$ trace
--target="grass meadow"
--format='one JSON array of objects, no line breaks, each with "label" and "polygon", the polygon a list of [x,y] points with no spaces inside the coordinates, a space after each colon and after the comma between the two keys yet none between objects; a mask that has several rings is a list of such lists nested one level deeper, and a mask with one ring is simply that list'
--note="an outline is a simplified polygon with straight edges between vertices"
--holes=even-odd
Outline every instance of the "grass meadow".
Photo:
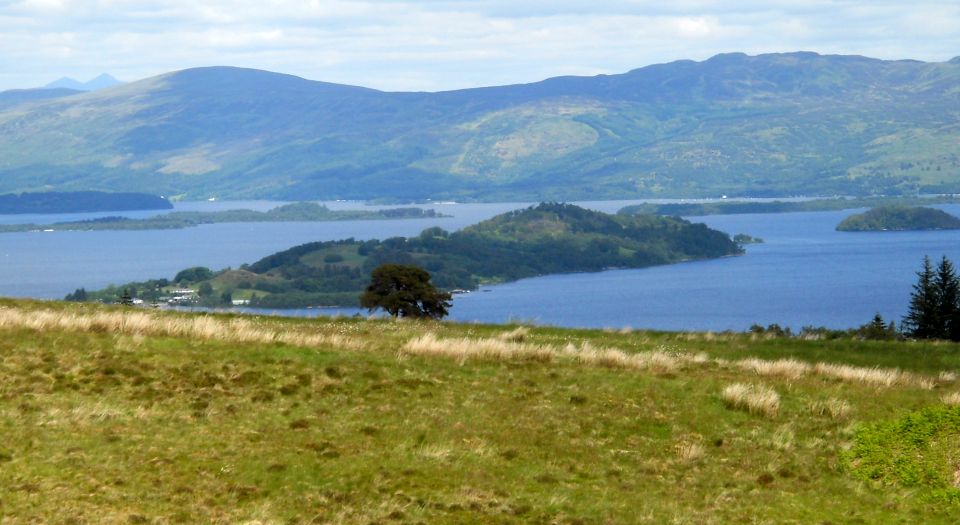
[{"label": "grass meadow", "polygon": [[960,347],[944,343],[821,341],[725,334],[571,329],[354,319],[301,319],[172,313],[60,303],[0,300],[0,523],[142,523],[353,524],[513,523],[574,524],[639,523],[955,523],[960,507]]}]

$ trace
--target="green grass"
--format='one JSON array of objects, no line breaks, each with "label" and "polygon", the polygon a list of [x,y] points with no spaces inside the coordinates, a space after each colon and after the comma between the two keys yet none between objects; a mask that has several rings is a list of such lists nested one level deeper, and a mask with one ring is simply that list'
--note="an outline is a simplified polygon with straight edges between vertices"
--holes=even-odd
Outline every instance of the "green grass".
[{"label": "green grass", "polygon": [[[939,373],[960,370],[960,348],[950,344],[827,342],[751,338],[747,335],[606,332],[535,327],[499,338],[516,327],[344,319],[308,320],[156,313],[53,303],[2,301],[0,305],[0,514],[2,523],[670,523],[953,522],[959,509],[955,500],[934,496],[952,485],[958,429],[953,425],[925,435],[935,452],[916,460],[937,467],[938,483],[912,484],[897,475],[874,476],[850,456],[867,446],[873,459],[883,459],[887,444],[910,455],[909,440],[887,430],[892,423],[943,410],[941,397],[960,390],[956,379]],[[899,368],[931,380],[932,389],[911,382],[884,387],[807,373],[793,377],[761,376],[736,364],[749,357]],[[734,383],[761,385],[779,394],[779,410],[773,415],[752,414],[724,402],[723,391]],[[632,367],[610,360],[587,360],[567,346],[621,350],[624,355],[688,356],[668,366]],[[429,333],[463,359],[413,354],[407,343]],[[471,341],[499,341],[514,357],[484,357],[471,354]],[[523,349],[550,350],[551,359],[524,359]]]}]

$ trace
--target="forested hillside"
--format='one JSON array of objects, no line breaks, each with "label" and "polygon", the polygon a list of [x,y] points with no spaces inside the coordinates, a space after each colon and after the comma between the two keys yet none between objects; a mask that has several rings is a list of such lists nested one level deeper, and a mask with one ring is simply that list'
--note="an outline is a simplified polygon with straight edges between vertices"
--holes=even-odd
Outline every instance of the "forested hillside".
[{"label": "forested hillside", "polygon": [[183,272],[172,280],[162,279],[110,288],[96,293],[84,293],[82,299],[116,301],[126,288],[135,297],[152,300],[167,294],[171,287],[189,287],[198,291],[208,305],[228,304],[228,300],[250,300],[253,307],[298,307],[324,305],[356,305],[358,296],[369,281],[372,269],[383,263],[414,264],[431,272],[435,286],[449,290],[475,288],[482,282],[500,282],[553,273],[602,270],[609,268],[638,268],[687,260],[712,258],[742,253],[740,247],[724,233],[674,217],[610,215],[565,204],[541,204],[535,207],[507,213],[453,233],[437,227],[426,229],[417,237],[366,241],[346,240],[309,243],[274,254],[239,269],[217,272]]},{"label": "forested hillside", "polygon": [[960,191],[960,158],[955,148],[960,136],[960,58],[943,64],[797,53],[750,56],[733,53],[700,62],[684,61],[649,66],[618,75],[552,78],[538,83],[434,93],[393,93],[313,81],[270,72],[222,67],[184,70],[91,93],[53,99],[0,103],[0,191],[59,189],[133,190],[190,198],[365,199],[410,200],[414,199],[557,200],[640,197],[910,194]]}]

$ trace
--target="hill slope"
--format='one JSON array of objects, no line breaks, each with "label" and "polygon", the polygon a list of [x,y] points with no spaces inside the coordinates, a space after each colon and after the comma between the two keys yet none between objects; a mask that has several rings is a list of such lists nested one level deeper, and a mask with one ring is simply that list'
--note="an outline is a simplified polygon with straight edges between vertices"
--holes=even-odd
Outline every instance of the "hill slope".
[{"label": "hill slope", "polygon": [[[958,400],[956,344],[760,339],[734,334],[622,333],[435,323],[185,315],[89,306],[1,301],[0,310],[0,425],[0,498],[9,523],[434,523],[889,523],[956,523],[958,489],[953,486],[960,407],[944,405]],[[768,394],[761,412],[734,396],[740,384]]]},{"label": "hill slope", "polygon": [[78,94],[82,93],[82,91],[64,88],[50,89],[25,89],[9,90],[0,92],[0,112],[16,106],[32,102],[50,100]]},{"label": "hill slope", "polygon": [[532,84],[432,93],[392,93],[313,81],[261,71],[221,67],[186,70],[83,95],[0,111],[0,192],[42,188],[134,190],[191,197],[348,198],[452,198],[564,200],[595,197],[901,193],[960,190],[960,160],[954,147],[960,137],[960,62],[880,61],[862,57],[792,53],[754,56],[728,53],[702,62],[683,61],[646,67],[620,75],[555,78]]}]

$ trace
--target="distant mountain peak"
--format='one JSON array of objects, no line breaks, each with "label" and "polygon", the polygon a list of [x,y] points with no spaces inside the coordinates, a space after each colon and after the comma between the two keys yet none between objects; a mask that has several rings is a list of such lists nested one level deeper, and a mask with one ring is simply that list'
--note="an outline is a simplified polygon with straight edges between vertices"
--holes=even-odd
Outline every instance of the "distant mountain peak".
[{"label": "distant mountain peak", "polygon": [[950,60],[949,63],[954,64],[960,64],[960,56],[957,56]]},{"label": "distant mountain peak", "polygon": [[114,77],[108,74],[104,73],[86,82],[81,82],[69,77],[63,77],[44,86],[48,89],[63,88],[84,91],[92,91],[110,87],[123,83]]}]

